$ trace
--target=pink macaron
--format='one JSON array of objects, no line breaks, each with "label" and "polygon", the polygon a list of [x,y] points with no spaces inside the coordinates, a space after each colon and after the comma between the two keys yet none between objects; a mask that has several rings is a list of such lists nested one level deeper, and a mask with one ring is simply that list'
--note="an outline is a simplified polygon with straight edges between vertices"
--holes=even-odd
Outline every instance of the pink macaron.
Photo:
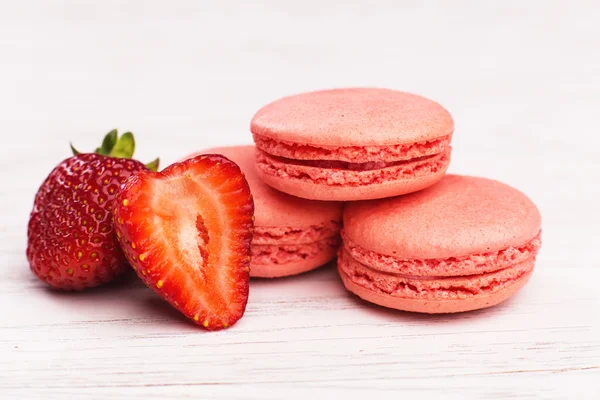
[{"label": "pink macaron", "polygon": [[196,154],[206,154],[211,153],[223,155],[236,163],[244,173],[251,189],[255,205],[254,237],[252,243],[252,258],[250,266],[250,276],[255,277],[272,278],[294,275],[314,269],[325,264],[335,258],[340,239],[339,234],[341,223],[342,204],[337,202],[322,202],[298,198],[277,191],[265,184],[258,178],[255,162],[255,154],[256,150],[254,146],[235,146],[209,149]]},{"label": "pink macaron", "polygon": [[455,127],[451,115],[438,103],[417,95],[392,90],[368,88],[350,88],[311,92],[283,98],[267,105],[257,112],[251,122],[251,129],[257,148],[257,165],[260,178],[275,189],[297,196],[310,199],[348,201],[390,197],[420,190],[432,185],[444,176],[450,161],[450,142]]},{"label": "pink macaron", "polygon": [[448,174],[438,184],[422,191],[395,198],[349,203],[344,210],[342,238],[343,242],[338,255],[338,270],[347,289],[367,301],[390,308],[423,313],[453,313],[490,307],[509,298],[527,282],[532,273],[536,256],[540,247],[541,218],[536,206],[520,191],[494,180]]}]

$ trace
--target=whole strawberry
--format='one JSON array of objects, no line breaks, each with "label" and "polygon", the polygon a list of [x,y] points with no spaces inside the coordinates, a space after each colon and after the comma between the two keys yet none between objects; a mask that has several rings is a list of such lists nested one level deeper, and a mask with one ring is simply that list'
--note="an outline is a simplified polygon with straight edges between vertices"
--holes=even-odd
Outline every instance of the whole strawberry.
[{"label": "whole strawberry", "polygon": [[120,137],[114,129],[106,135],[101,146],[93,153],[81,154],[71,146],[74,156],[63,161],[51,172],[39,189],[36,195],[28,226],[27,256],[32,271],[39,279],[56,288],[66,290],[80,290],[96,286],[110,281],[127,269],[127,262],[118,242],[112,223],[112,206],[114,198],[127,178],[135,171],[158,168],[158,158],[147,166],[129,158],[133,155],[135,144],[133,136],[129,131]]}]

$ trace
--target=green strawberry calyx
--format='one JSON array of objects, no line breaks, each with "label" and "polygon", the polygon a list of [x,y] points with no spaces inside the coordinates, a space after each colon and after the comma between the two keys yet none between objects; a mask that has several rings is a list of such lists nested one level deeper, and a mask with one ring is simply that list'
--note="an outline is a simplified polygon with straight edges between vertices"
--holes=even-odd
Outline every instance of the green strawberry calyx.
[{"label": "green strawberry calyx", "polygon": [[[101,155],[118,158],[125,158],[129,159],[132,158],[135,148],[135,142],[133,134],[130,132],[126,132],[119,136],[117,129],[114,129],[106,134],[100,147],[96,148],[94,152]],[[158,171],[160,159],[156,157],[156,159],[146,164],[147,168],[153,171]],[[82,154],[71,143],[70,147],[74,155]]]}]

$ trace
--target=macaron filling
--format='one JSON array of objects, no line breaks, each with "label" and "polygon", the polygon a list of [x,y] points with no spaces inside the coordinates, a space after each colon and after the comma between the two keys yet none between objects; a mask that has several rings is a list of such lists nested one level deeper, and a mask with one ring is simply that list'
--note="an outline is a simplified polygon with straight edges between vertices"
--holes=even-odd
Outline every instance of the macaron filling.
[{"label": "macaron filling", "polygon": [[[425,176],[437,173],[446,169],[450,161],[450,146],[441,153],[404,161],[392,162],[392,164],[384,164],[383,168],[362,169],[359,164],[352,169],[342,164],[335,166],[325,165],[321,166],[307,165],[305,161],[293,160],[271,155],[261,150],[257,150],[256,158],[257,166],[263,173],[285,179],[291,179],[332,186],[362,186]],[[368,168],[372,168],[374,165],[367,165]]]},{"label": "macaron filling", "polygon": [[276,156],[271,157],[283,163],[288,164],[302,166],[306,166],[325,169],[334,169],[356,171],[372,171],[400,165],[412,163],[434,157],[436,156],[424,156],[409,160],[395,161],[391,162],[377,161],[372,161],[361,163],[351,163],[343,161],[329,160],[303,160],[289,159]]},{"label": "macaron filling", "polygon": [[470,298],[476,296],[498,292],[516,283],[531,273],[534,267],[535,256],[521,262],[500,270],[474,275],[452,276],[418,276],[402,274],[393,274],[376,270],[355,260],[342,245],[338,253],[338,268],[340,273],[357,285],[375,293],[384,294],[394,297],[410,299],[447,300],[456,300]]}]

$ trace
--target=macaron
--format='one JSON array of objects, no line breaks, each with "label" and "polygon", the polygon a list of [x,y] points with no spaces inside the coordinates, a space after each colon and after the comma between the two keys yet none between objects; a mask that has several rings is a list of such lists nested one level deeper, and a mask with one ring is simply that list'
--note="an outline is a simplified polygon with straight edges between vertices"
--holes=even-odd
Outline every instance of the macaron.
[{"label": "macaron", "polygon": [[309,199],[347,201],[372,199],[390,197],[421,190],[437,182],[444,176],[450,161],[450,143],[454,129],[453,120],[449,112],[436,102],[417,95],[393,90],[370,88],[350,88],[311,92],[283,98],[266,105],[254,115],[250,126],[257,148],[257,163],[259,176],[264,182],[282,192]]},{"label": "macaron", "polygon": [[338,254],[338,270],[346,288],[364,300],[389,308],[422,313],[453,313],[490,307],[507,299],[520,289],[530,278],[541,243],[541,217],[534,203],[518,190],[497,181],[470,176],[448,175],[437,184],[422,191],[394,198],[348,203],[344,211],[342,236],[343,242]]},{"label": "macaron", "polygon": [[255,163],[255,146],[237,146],[210,149],[185,157],[189,158],[199,154],[221,154],[238,164],[244,173],[250,187],[255,205],[254,234],[251,247],[252,257],[250,265],[250,277],[274,278],[294,275],[314,269],[327,263],[335,258],[340,241],[339,233],[341,225],[342,203],[314,201],[291,196],[273,189],[261,181],[258,176]]}]

